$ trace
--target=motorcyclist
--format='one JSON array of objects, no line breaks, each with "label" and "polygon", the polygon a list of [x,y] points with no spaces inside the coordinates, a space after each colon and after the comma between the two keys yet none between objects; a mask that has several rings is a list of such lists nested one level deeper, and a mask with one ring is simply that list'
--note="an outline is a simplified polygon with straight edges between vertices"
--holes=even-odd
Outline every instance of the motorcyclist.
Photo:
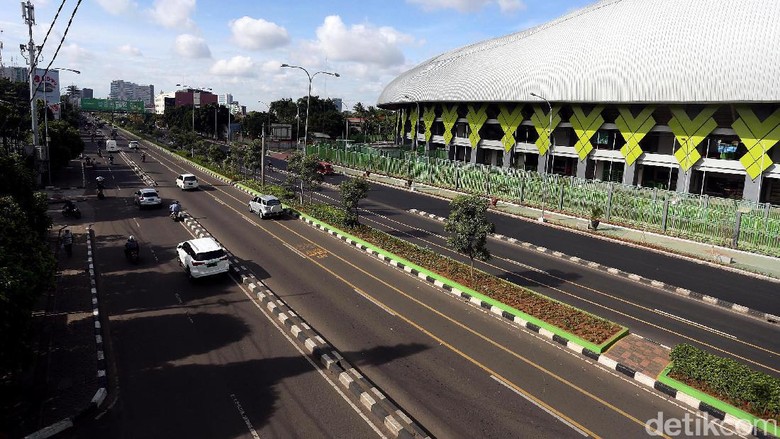
[{"label": "motorcyclist", "polygon": [[125,244],[125,256],[128,257],[130,256],[130,252],[134,250],[134,251],[138,252],[139,250],[139,244],[133,235],[130,235],[127,240]]},{"label": "motorcyclist", "polygon": [[114,160],[113,155],[109,155],[109,160],[110,164],[113,164]]},{"label": "motorcyclist", "polygon": [[76,206],[74,202],[70,200],[66,200],[64,203],[63,207],[63,211],[69,212],[75,210],[76,208]]},{"label": "motorcyclist", "polygon": [[96,179],[96,183],[97,189],[101,190],[104,189],[104,185],[103,180],[104,182],[104,177],[100,176],[99,175]]},{"label": "motorcyclist", "polygon": [[170,213],[172,218],[178,218],[180,215],[181,210],[181,206],[178,200],[175,200],[169,207]]},{"label": "motorcyclist", "polygon": [[144,153],[142,153],[141,158],[142,158],[142,162],[145,162],[146,156],[146,154]]}]

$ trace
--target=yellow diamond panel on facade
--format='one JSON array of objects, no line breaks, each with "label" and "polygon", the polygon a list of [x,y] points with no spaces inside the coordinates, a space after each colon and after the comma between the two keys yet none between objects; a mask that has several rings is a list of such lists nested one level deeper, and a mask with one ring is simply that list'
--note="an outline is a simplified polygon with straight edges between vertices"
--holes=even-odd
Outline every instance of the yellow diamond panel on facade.
[{"label": "yellow diamond panel on facade", "polygon": [[442,116],[441,116],[444,127],[444,131],[443,136],[445,145],[449,145],[451,142],[453,137],[453,133],[452,131],[457,121],[458,117],[458,106],[456,105],[448,106],[443,104],[442,111]]},{"label": "yellow diamond panel on facade", "polygon": [[776,110],[762,122],[748,106],[738,106],[737,111],[740,116],[731,126],[747,149],[747,153],[740,158],[740,162],[750,177],[754,180],[774,163],[767,152],[780,141],[780,109]]},{"label": "yellow diamond panel on facade", "polygon": [[668,124],[680,145],[679,149],[675,151],[674,155],[683,170],[687,172],[702,157],[696,148],[717,126],[717,123],[711,118],[717,109],[717,106],[707,106],[695,117],[691,119],[683,107],[675,106],[670,108],[672,117]]},{"label": "yellow diamond panel on facade", "polygon": [[641,141],[650,131],[656,124],[656,122],[652,115],[655,110],[655,106],[647,106],[635,117],[628,106],[621,106],[618,108],[619,114],[615,121],[616,126],[626,142],[620,151],[626,161],[627,165],[632,166],[644,152],[639,145]]},{"label": "yellow diamond panel on facade", "polygon": [[601,113],[604,107],[601,105],[596,105],[587,116],[581,106],[573,106],[570,121],[578,139],[574,146],[580,159],[584,161],[593,149],[591,139],[596,133],[600,127],[605,123]]},{"label": "yellow diamond panel on facade", "polygon": [[435,120],[435,105],[431,105],[433,106],[423,108],[423,121],[425,129],[424,135],[426,142],[430,142],[432,134],[431,128]]},{"label": "yellow diamond panel on facade", "polygon": [[487,120],[487,112],[488,104],[484,104],[476,109],[474,105],[468,105],[467,121],[470,128],[469,139],[470,143],[473,148],[476,148],[481,139],[479,131]]},{"label": "yellow diamond panel on facade", "polygon": [[552,107],[553,118],[552,119],[552,124],[550,124],[550,116],[538,105],[534,105],[531,120],[538,135],[536,142],[537,149],[538,149],[541,156],[546,155],[551,145],[550,135],[557,125],[561,122],[561,118],[559,114],[560,107],[556,106]]},{"label": "yellow diamond panel on facade", "polygon": [[522,105],[517,105],[510,111],[508,107],[503,103],[500,107],[500,111],[498,117],[498,121],[504,134],[501,140],[505,151],[510,151],[512,147],[516,144],[516,139],[514,138],[514,134],[523,120],[522,109]]},{"label": "yellow diamond panel on facade", "polygon": [[412,135],[412,139],[415,139],[417,136],[417,122],[419,118],[419,115],[416,108],[409,111],[410,121],[410,131]]}]

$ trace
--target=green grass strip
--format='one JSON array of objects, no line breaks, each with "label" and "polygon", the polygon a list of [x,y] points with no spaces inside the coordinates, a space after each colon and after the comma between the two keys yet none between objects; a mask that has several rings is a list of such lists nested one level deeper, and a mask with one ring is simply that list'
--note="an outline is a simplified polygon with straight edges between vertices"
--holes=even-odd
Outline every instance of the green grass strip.
[{"label": "green grass strip", "polygon": [[716,398],[708,394],[668,376],[673,365],[671,362],[662,372],[657,379],[658,381],[699,400],[715,408],[747,422],[756,427],[776,437],[780,437],[780,428],[775,424],[769,421],[766,421]]},{"label": "green grass strip", "polygon": [[[583,339],[560,328],[509,306],[439,275],[399,257],[333,226],[296,210],[295,213],[318,225],[335,231],[359,244],[364,246],[386,257],[396,261],[457,290],[464,292],[478,299],[540,327],[580,345],[594,352],[601,354],[619,339],[628,334],[629,329],[618,324],[622,329],[604,342],[598,345]],[[578,309],[562,302],[543,296],[548,300],[559,303],[583,313],[599,318],[593,314]]]}]

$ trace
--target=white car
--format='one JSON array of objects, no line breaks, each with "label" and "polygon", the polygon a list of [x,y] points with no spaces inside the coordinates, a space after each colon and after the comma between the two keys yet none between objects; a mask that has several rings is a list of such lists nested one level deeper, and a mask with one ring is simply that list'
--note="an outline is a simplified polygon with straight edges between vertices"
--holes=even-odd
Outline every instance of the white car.
[{"label": "white car", "polygon": [[139,142],[133,140],[128,142],[128,148],[131,150],[137,150],[139,147]]},{"label": "white car", "polygon": [[230,265],[224,248],[211,237],[194,239],[177,244],[177,255],[179,264],[183,267],[186,274],[192,279],[228,273],[230,269]]},{"label": "white car", "polygon": [[162,206],[162,200],[157,192],[154,188],[144,188],[135,192],[134,197],[134,202],[140,210],[145,207],[158,207],[158,208]]},{"label": "white car", "polygon": [[199,184],[196,176],[192,174],[179,174],[176,179],[176,185],[182,190],[193,190],[198,188]]},{"label": "white car", "polygon": [[260,195],[262,196],[255,197],[248,202],[249,212],[258,214],[263,220],[267,217],[276,216],[281,216],[284,210],[282,204],[278,198],[272,195]]}]

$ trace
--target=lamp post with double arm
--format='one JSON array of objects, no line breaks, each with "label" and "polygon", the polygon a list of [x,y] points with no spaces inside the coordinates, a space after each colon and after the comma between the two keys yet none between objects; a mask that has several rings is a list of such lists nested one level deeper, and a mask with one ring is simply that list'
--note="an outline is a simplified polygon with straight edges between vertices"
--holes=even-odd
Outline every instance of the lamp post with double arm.
[{"label": "lamp post with double arm", "polygon": [[[38,87],[42,86],[43,90],[44,112],[44,139],[46,151],[47,168],[48,182],[51,187],[52,183],[51,168],[50,145],[48,131],[48,113],[49,107],[46,92],[47,87],[46,80],[48,73],[42,77]],[[59,70],[69,71],[78,74],[82,73],[78,70],[66,68],[52,68],[50,69],[53,73]]]},{"label": "lamp post with double arm", "polygon": [[301,66],[291,65],[285,63],[280,66],[283,68],[296,68],[301,70],[305,72],[307,76],[308,80],[307,106],[306,111],[305,127],[304,144],[304,148],[308,141],[308,129],[309,107],[311,91],[312,80],[320,73],[336,77],[340,77],[339,74],[334,72],[318,71],[313,74],[309,74],[307,70]]},{"label": "lamp post with double arm", "polygon": [[553,144],[551,135],[552,125],[552,120],[553,116],[551,103],[545,98],[533,92],[529,95],[541,99],[547,103],[549,112],[549,123],[547,127],[547,131],[549,146],[547,153],[544,157],[543,175],[545,180],[543,184],[542,204],[541,215],[538,220],[541,222],[545,222],[545,212],[547,193],[546,177],[548,173],[548,160],[549,156],[552,152],[552,148]]}]

